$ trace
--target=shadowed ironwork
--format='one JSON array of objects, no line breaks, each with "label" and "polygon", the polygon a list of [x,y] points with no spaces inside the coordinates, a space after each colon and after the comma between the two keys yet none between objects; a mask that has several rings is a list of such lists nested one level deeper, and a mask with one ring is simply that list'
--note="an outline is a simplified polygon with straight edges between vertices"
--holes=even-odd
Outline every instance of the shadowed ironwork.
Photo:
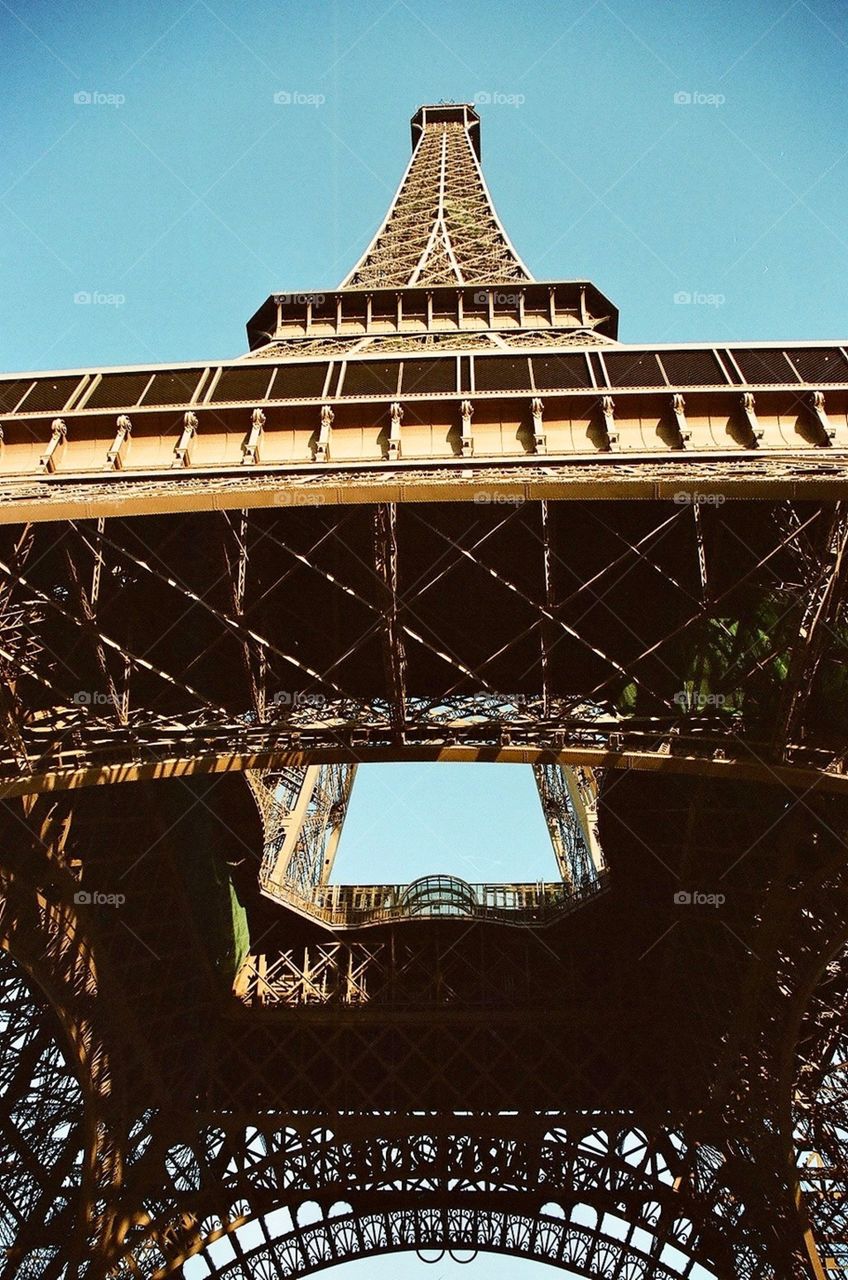
[{"label": "shadowed ironwork", "polygon": [[[844,1267],[846,942],[848,350],[838,343],[628,347],[617,342],[617,310],[589,281],[533,281],[498,222],[479,169],[479,119],[470,105],[434,104],[413,117],[413,158],[385,222],[343,286],[325,294],[272,294],[249,322],[249,358],[184,366],[28,374],[0,378],[0,943],[0,1239],[0,1277],[278,1280],[394,1250],[498,1251],[606,1280],[820,1280]],[[433,873],[410,884],[342,885],[330,880],[358,763],[390,760],[490,761],[532,767],[560,878],[548,884],[476,884]]]}]

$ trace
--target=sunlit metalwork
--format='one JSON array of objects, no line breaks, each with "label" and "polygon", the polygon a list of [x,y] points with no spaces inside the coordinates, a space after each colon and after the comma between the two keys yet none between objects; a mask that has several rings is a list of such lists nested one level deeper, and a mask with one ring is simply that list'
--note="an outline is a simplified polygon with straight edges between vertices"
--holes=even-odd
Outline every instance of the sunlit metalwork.
[{"label": "sunlit metalwork", "polygon": [[[0,943],[0,1032],[2,1277],[277,1280],[391,1250],[501,1252],[607,1280],[819,1280],[848,1268],[845,1054],[848,785],[848,352],[839,342],[635,347],[617,342],[617,310],[590,281],[535,282],[498,222],[479,168],[479,117],[468,104],[437,104],[413,117],[413,159],[385,221],[343,286],[325,294],[272,294],[248,323],[249,356],[195,365],[12,375],[0,379]],[[335,861],[357,765],[389,760],[473,760],[532,767],[559,877],[546,883],[475,884],[436,873],[405,884],[338,884]]]}]

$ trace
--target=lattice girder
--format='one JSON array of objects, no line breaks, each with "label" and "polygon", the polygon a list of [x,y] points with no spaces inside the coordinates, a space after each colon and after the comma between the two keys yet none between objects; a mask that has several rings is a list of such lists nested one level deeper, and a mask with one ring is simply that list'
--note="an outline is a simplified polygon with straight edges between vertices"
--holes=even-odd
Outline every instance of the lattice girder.
[{"label": "lattice girder", "polygon": [[[369,507],[248,511],[243,524],[251,552],[246,571],[228,553],[232,530],[219,513],[35,527],[32,564],[17,571],[0,555],[0,575],[10,588],[30,656],[20,662],[14,692],[18,733],[0,755],[5,794],[84,783],[89,777],[159,776],[225,767],[336,765],[371,759],[480,758],[496,748],[503,758],[574,765],[615,764],[763,778],[835,789],[843,786],[844,726],[840,721],[846,633],[842,592],[831,593],[814,663],[793,667],[792,739],[779,742],[789,658],[802,646],[801,625],[807,603],[835,568],[826,546],[834,508],[827,505],[729,504],[700,511],[674,504],[634,504],[615,514],[606,504],[525,503],[501,507],[410,505],[398,509],[394,577],[385,579]],[[387,634],[403,640],[405,670],[402,681],[385,659]],[[191,613],[192,625],[176,633],[169,627],[174,608]],[[487,621],[484,629],[467,624],[468,600]],[[68,572],[67,549],[79,560],[78,579]],[[544,586],[547,561],[554,564],[554,587]],[[244,576],[242,612],[232,607]],[[100,581],[96,609],[87,584]],[[320,627],[321,616],[334,616],[339,625]],[[122,618],[132,615],[132,634],[124,634]]]},{"label": "lattice girder", "polygon": [[[402,1248],[492,1250],[608,1280],[815,1280],[848,1267],[846,836],[848,829],[848,522],[844,511],[848,353],[840,344],[618,347],[616,309],[587,281],[534,282],[499,223],[479,166],[479,119],[470,105],[441,103],[413,117],[413,156],[384,224],[338,291],[269,297],[248,326],[252,358],[154,369],[81,370],[1,379],[0,547],[0,946],[0,1143],[0,1280],[163,1280],[189,1273],[275,1280]],[[402,886],[341,886],[328,884],[355,768],[364,760],[484,760],[532,764],[562,880],[557,886],[512,884],[509,909],[492,907],[486,886],[447,884],[466,912],[419,918]]]},{"label": "lattice girder", "polygon": [[113,1194],[120,1183],[127,1148],[120,1075],[113,1058],[113,1038],[123,1027],[125,1048],[133,1042],[122,1010],[112,1011],[110,1032],[104,1024],[104,992],[92,948],[91,934],[75,899],[76,885],[65,852],[71,809],[62,799],[36,798],[0,806],[0,1123],[0,1277],[52,1278],[97,1277],[118,1235]]},{"label": "lattice girder", "polygon": [[472,107],[421,108],[416,119],[422,120],[412,159],[385,220],[362,259],[344,281],[344,288],[481,283],[506,283],[533,279],[510,243],[491,202],[468,129],[478,120]]}]

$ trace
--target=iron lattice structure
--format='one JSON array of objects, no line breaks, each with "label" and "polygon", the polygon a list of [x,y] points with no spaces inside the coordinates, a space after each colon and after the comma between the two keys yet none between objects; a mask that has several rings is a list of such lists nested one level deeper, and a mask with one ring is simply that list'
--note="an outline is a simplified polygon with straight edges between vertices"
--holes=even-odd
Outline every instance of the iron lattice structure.
[{"label": "iron lattice structure", "polygon": [[413,155],[385,221],[366,252],[341,287],[372,288],[528,281],[533,279],[517,255],[493,207],[479,163],[479,122],[472,108],[423,106],[412,120]]},{"label": "iron lattice structure", "polygon": [[[0,789],[0,1179],[0,1276],[278,1279],[397,1249],[497,1250],[606,1280],[800,1280],[848,1273],[845,1138],[848,738],[846,643],[848,353],[839,343],[632,348],[618,343],[616,308],[589,282],[534,282],[496,219],[479,167],[479,122],[473,107],[440,104],[413,117],[413,158],[386,220],[348,279],[335,293],[273,294],[248,323],[249,356],[200,366],[65,371],[0,378]],[[475,760],[532,766],[554,853],[550,883],[473,884],[436,873],[411,884],[343,885],[332,874],[357,764],[393,760]]]}]

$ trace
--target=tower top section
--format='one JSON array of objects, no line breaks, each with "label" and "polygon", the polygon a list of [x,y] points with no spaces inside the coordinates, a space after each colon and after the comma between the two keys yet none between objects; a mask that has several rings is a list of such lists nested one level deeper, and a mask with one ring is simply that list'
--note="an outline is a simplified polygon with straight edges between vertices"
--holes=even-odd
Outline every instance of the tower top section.
[{"label": "tower top section", "polygon": [[466,130],[478,161],[481,160],[480,131],[480,119],[476,108],[470,104],[441,103],[420,106],[410,120],[411,128],[412,148],[414,152],[425,128],[437,126],[441,124],[457,124]]},{"label": "tower top section", "polygon": [[299,357],[405,353],[420,349],[444,354],[543,343],[548,347],[603,344],[616,341],[618,312],[612,302],[587,280],[536,281],[516,252],[496,212],[480,167],[480,117],[469,102],[422,104],[411,118],[412,155],[386,216],[361,258],[337,289],[271,294],[246,325],[251,352],[261,358],[286,354]]},{"label": "tower top section", "polygon": [[496,213],[480,167],[480,119],[471,104],[434,104],[421,106],[411,118],[413,155],[383,223],[358,263],[342,283],[344,289],[477,284],[507,284],[534,279],[512,245]]}]

